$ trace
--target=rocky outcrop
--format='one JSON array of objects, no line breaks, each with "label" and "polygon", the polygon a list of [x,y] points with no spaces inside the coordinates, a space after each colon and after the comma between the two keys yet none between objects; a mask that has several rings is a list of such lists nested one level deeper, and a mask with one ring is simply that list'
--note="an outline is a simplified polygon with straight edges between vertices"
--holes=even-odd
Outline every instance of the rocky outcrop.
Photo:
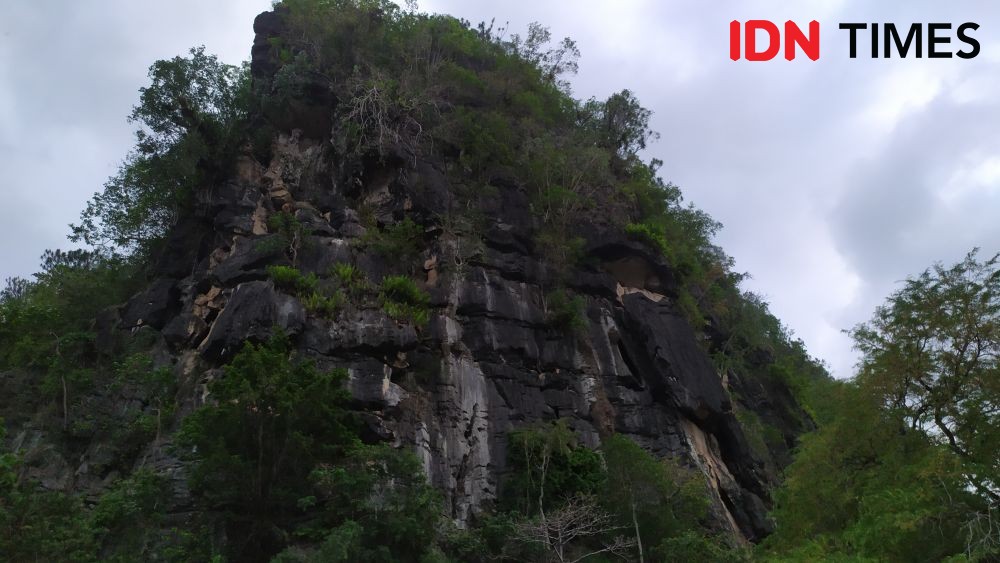
[{"label": "rocky outcrop", "polygon": [[[276,131],[266,163],[242,154],[229,181],[200,193],[196,214],[178,225],[170,234],[154,271],[158,280],[119,309],[109,310],[99,321],[102,342],[114,343],[112,332],[154,331],[163,357],[158,363],[172,366],[180,383],[181,416],[206,401],[206,384],[245,342],[262,342],[279,330],[322,368],[347,368],[350,388],[366,423],[365,439],[387,441],[416,450],[432,483],[443,491],[450,516],[462,524],[502,496],[509,431],[539,421],[566,419],[585,445],[598,447],[603,434],[624,433],[656,455],[680,458],[703,472],[711,486],[716,524],[752,541],[770,532],[766,509],[778,466],[787,461],[750,449],[723,375],[760,417],[776,424],[792,439],[801,429],[797,408],[782,389],[764,389],[747,374],[719,374],[708,356],[703,338],[678,310],[674,271],[646,246],[595,226],[580,226],[590,260],[567,276],[569,288],[585,299],[586,329],[571,332],[548,323],[546,296],[553,285],[553,271],[529,235],[536,226],[527,210],[527,196],[518,186],[502,186],[484,205],[488,223],[477,236],[454,234],[434,219],[447,213],[451,187],[440,163],[422,159],[406,163],[374,163],[345,183],[328,141],[331,100],[308,95],[272,123]],[[266,273],[267,265],[291,265],[326,280],[334,263],[352,263],[374,284],[398,266],[361,244],[366,230],[360,218],[364,213],[387,226],[408,217],[426,227],[414,272],[431,296],[431,321],[422,328],[391,319],[374,301],[359,299],[330,319],[308,313],[298,297],[276,289]],[[266,13],[256,18],[252,70],[256,81],[266,80],[279,68],[269,40],[282,32],[281,14]],[[65,468],[45,477],[54,488],[74,487],[66,474],[100,474],[87,459],[100,453],[96,445],[78,459],[61,457],[49,466]],[[292,213],[307,233],[292,257],[282,250],[281,235],[268,227],[268,218],[279,212]],[[152,461],[176,474],[180,462],[162,453]]]},{"label": "rocky outcrop", "polygon": [[[386,440],[417,451],[432,482],[444,492],[451,517],[462,523],[502,495],[508,432],[537,421],[565,418],[587,446],[598,447],[603,433],[625,433],[657,455],[684,459],[704,472],[712,485],[717,523],[753,541],[770,531],[765,512],[775,475],[767,469],[774,464],[754,456],[733,413],[732,400],[697,334],[676,307],[670,268],[638,243],[606,237],[593,244],[592,253],[600,259],[571,276],[573,290],[586,298],[586,329],[577,333],[556,329],[547,322],[545,295],[551,277],[546,264],[522,237],[498,216],[479,248],[463,257],[459,244],[439,230],[429,229],[423,256],[425,287],[432,295],[432,321],[422,329],[390,319],[375,303],[358,302],[331,319],[308,315],[297,298],[275,289],[264,270],[267,264],[287,263],[287,257],[266,250],[277,235],[248,228],[280,208],[309,210],[298,215],[317,226],[297,257],[297,268],[327,278],[334,263],[348,262],[360,267],[374,284],[392,267],[359,243],[359,224],[343,218],[358,214],[349,206],[326,209],[302,198],[330,189],[329,201],[348,201],[333,179],[328,156],[313,142],[291,132],[276,139],[273,149],[283,168],[282,197],[274,199],[273,182],[265,174],[248,175],[204,205],[226,221],[214,221],[214,247],[193,258],[197,265],[184,279],[158,282],[122,308],[118,327],[128,329],[139,322],[160,327],[177,358],[196,350],[203,370],[221,364],[245,342],[262,342],[278,329],[291,336],[301,351],[323,366],[348,368],[351,390],[365,415],[367,439]],[[405,175],[398,175],[384,189],[374,213],[388,217],[431,215],[435,209],[415,207]],[[195,386],[186,398],[190,409],[204,399],[203,386]]]}]

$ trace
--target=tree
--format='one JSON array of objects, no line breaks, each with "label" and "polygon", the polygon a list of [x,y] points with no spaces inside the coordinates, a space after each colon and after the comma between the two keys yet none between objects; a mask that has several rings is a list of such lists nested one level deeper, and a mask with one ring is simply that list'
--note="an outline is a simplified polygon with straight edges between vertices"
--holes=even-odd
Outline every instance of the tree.
[{"label": "tree", "polygon": [[132,111],[128,121],[141,124],[136,133],[136,145],[118,171],[88,203],[79,225],[71,225],[71,240],[94,246],[105,251],[125,254],[148,252],[189,204],[196,190],[218,179],[228,171],[243,133],[247,113],[249,76],[247,68],[223,64],[200,47],[190,50],[190,57],[156,61],[149,69],[150,86],[140,89],[140,103]]},{"label": "tree", "polygon": [[862,355],[855,380],[823,386],[829,395],[820,430],[804,438],[777,497],[777,533],[766,541],[767,550],[792,559],[858,557],[893,561],[942,560],[954,555],[972,561],[993,560],[998,556],[997,527],[992,520],[998,505],[998,452],[1000,448],[1000,405],[998,359],[1000,341],[1000,257],[980,261],[975,250],[951,268],[937,264],[906,282],[876,311],[871,321],[855,327],[850,333]]},{"label": "tree", "polygon": [[331,530],[320,548],[320,561],[340,560],[326,555],[332,544],[343,540],[345,534],[357,539],[349,548],[341,544],[345,561],[387,561],[397,559],[409,560],[427,552],[437,539],[437,530],[442,508],[440,494],[429,484],[420,460],[412,453],[384,444],[372,446],[359,446],[353,449],[340,464],[318,466],[311,476],[317,496],[315,502],[325,510],[325,522]]},{"label": "tree", "polygon": [[569,92],[569,83],[559,78],[567,74],[573,75],[577,73],[580,53],[575,41],[567,37],[560,42],[557,47],[543,50],[551,40],[551,33],[548,28],[537,22],[531,22],[527,34],[523,39],[519,34],[513,34],[510,41],[505,44],[510,51],[541,70],[543,79],[558,86],[562,91]]},{"label": "tree", "polygon": [[268,344],[247,344],[225,369],[225,375],[210,386],[212,403],[202,407],[184,420],[177,440],[194,462],[191,478],[193,488],[209,505],[228,512],[235,552],[247,557],[255,553],[273,551],[284,543],[279,534],[281,516],[297,509],[297,500],[308,495],[311,488],[309,477],[318,464],[339,460],[358,441],[345,408],[349,395],[343,386],[346,370],[319,372],[312,363],[291,358],[287,340],[278,335]]},{"label": "tree", "polygon": [[979,262],[976,249],[949,269],[939,264],[910,279],[879,308],[870,322],[858,326],[850,333],[862,355],[858,381],[881,400],[883,407],[901,417],[911,429],[925,430],[932,439],[947,446],[961,461],[968,484],[993,503],[1000,502],[1000,402],[1000,254]]},{"label": "tree", "polygon": [[704,483],[694,479],[681,468],[669,460],[657,460],[629,438],[616,434],[604,440],[602,447],[608,475],[606,488],[600,493],[604,502],[618,517],[620,522],[628,522],[631,527],[640,562],[647,560],[643,538],[661,540],[679,535],[683,532],[694,528],[699,520],[705,516],[708,508]]},{"label": "tree", "polygon": [[546,510],[557,507],[563,502],[579,494],[589,495],[597,492],[604,483],[604,476],[599,455],[590,449],[577,445],[577,437],[564,418],[550,423],[541,423],[512,433],[509,442],[510,474],[504,483],[505,491],[504,496],[512,509],[526,515],[537,514],[544,522]]},{"label": "tree", "polygon": [[0,302],[5,302],[20,299],[26,296],[31,287],[31,281],[20,277],[8,277],[5,282],[4,290],[0,290]]},{"label": "tree", "polygon": [[939,560],[962,551],[961,525],[981,506],[981,501],[967,491],[954,457],[947,449],[930,441],[923,432],[908,428],[898,417],[882,408],[878,399],[853,381],[831,387],[835,417],[815,433],[803,437],[794,462],[787,468],[784,483],[776,494],[776,533],[764,541],[767,554],[784,556],[792,560],[821,560],[851,557],[890,561]]},{"label": "tree", "polygon": [[582,547],[579,554],[571,549],[579,543],[596,540],[620,530],[621,526],[616,525],[611,514],[602,509],[591,496],[573,496],[561,506],[547,516],[543,514],[536,519],[523,521],[517,528],[519,538],[523,541],[541,544],[561,563],[572,563],[604,553],[608,553],[624,558],[635,544],[635,540],[616,535],[608,541],[600,541],[600,547]]},{"label": "tree", "polygon": [[33,483],[22,483],[18,477],[19,456],[8,452],[5,447],[6,430],[0,418],[0,553],[8,561],[44,561],[67,560],[86,562],[95,561],[96,546],[92,529],[85,517],[82,504],[79,500],[59,492],[38,490]]},{"label": "tree", "polygon": [[613,151],[620,161],[628,161],[647,146],[647,141],[658,139],[660,135],[648,127],[652,112],[641,105],[639,101],[630,90],[626,89],[611,96],[603,102],[592,99],[585,104],[583,110],[583,123],[597,133],[601,145]]}]

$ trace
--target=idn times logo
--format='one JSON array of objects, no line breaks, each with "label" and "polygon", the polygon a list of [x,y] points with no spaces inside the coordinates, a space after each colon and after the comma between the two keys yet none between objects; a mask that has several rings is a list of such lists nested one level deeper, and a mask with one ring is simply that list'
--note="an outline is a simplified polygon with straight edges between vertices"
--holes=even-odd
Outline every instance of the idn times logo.
[{"label": "idn times logo", "polygon": [[[972,59],[981,52],[981,45],[973,34],[980,27],[977,23],[967,22],[956,26],[950,23],[913,23],[905,30],[892,23],[839,23],[838,29],[849,34],[849,58],[858,58],[860,51],[874,59],[898,57],[903,58],[953,58]],[[748,61],[768,61],[774,59],[783,50],[785,59],[790,61],[796,59],[796,54],[799,50],[813,62],[821,57],[821,31],[819,22],[814,20],[808,23],[807,31],[803,31],[794,21],[786,21],[781,28],[770,20],[749,20],[744,23],[734,20],[730,24],[730,59],[737,61],[743,58]]]}]

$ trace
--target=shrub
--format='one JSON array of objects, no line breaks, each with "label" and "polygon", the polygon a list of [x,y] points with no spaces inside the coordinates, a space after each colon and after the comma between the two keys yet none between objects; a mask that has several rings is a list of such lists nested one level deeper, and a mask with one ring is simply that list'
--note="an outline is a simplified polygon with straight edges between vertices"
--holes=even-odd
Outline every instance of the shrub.
[{"label": "shrub", "polygon": [[426,293],[419,289],[414,281],[405,276],[388,276],[382,281],[381,292],[384,297],[395,302],[403,304],[428,306],[429,301],[429,297]]},{"label": "shrub", "polygon": [[558,289],[546,295],[546,301],[547,321],[551,326],[576,333],[584,330],[588,324],[585,314],[586,300],[580,296],[571,296],[565,289]]},{"label": "shrub", "polygon": [[681,288],[678,293],[677,304],[681,312],[696,331],[703,328],[706,322],[696,299],[689,290],[685,288]]},{"label": "shrub", "polygon": [[414,281],[405,276],[388,276],[382,281],[380,295],[384,312],[392,318],[401,321],[409,321],[418,326],[426,324],[429,319],[429,306],[430,296],[418,287]]},{"label": "shrub", "polygon": [[6,561],[94,561],[96,548],[94,534],[80,500],[60,492],[44,491],[29,482],[19,482],[18,475],[19,455],[5,451],[5,424],[0,418],[0,552]]},{"label": "shrub", "polygon": [[429,309],[388,301],[383,302],[383,311],[390,317],[399,321],[408,321],[417,326],[421,326],[426,325],[429,320]]},{"label": "shrub", "polygon": [[652,247],[665,257],[669,256],[669,248],[663,230],[646,223],[630,223],[625,226],[625,232],[629,237],[642,242]]},{"label": "shrub", "polygon": [[363,271],[357,267],[348,263],[340,262],[332,266],[331,273],[339,282],[343,288],[353,292],[362,292],[367,286],[367,280]]},{"label": "shrub", "polygon": [[307,311],[314,314],[325,317],[332,317],[339,310],[343,307],[345,300],[343,293],[338,290],[331,295],[324,295],[315,291],[302,299],[303,304]]},{"label": "shrub", "polygon": [[580,444],[575,433],[565,418],[550,423],[538,422],[531,426],[512,431],[508,441],[508,471],[503,482],[505,494],[501,502],[501,508],[524,515],[533,516],[541,509],[548,511],[558,508],[564,502],[578,495],[589,495],[596,494],[607,486],[605,473],[600,454]]},{"label": "shrub", "polygon": [[284,291],[295,294],[307,294],[315,292],[318,282],[318,278],[313,274],[304,275],[301,271],[293,267],[277,265],[267,266],[267,271],[270,277],[274,282],[276,287]]},{"label": "shrub", "polygon": [[374,228],[367,231],[361,243],[377,254],[395,263],[410,264],[416,259],[422,247],[423,227],[408,218],[400,222],[386,227],[380,231]]},{"label": "shrub", "polygon": [[310,232],[293,214],[282,211],[269,217],[267,224],[270,232],[277,234],[277,238],[266,239],[257,245],[259,250],[274,252],[281,251],[291,260],[293,265],[297,262],[298,253],[305,243]]},{"label": "shrub", "polygon": [[127,478],[119,481],[103,494],[92,510],[91,517],[95,531],[112,547],[114,554],[120,557],[141,553],[146,549],[165,513],[166,505],[165,499],[171,494],[168,479],[148,469],[140,469]]}]

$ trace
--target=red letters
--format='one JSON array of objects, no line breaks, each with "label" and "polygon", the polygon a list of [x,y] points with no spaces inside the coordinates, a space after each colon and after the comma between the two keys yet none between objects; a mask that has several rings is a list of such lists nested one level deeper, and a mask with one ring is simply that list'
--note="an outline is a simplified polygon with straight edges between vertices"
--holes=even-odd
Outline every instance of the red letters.
[{"label": "red letters", "polygon": [[809,35],[807,38],[796,24],[790,20],[785,22],[785,59],[790,61],[795,58],[795,46],[798,45],[802,50],[805,55],[814,61],[818,60],[820,53],[820,31],[819,24],[815,19],[809,23]]},{"label": "red letters", "polygon": [[[742,29],[739,21],[733,20],[730,24],[730,58],[735,61],[740,59],[740,40],[742,34],[744,39],[743,54],[748,61],[768,61],[777,56],[781,48],[781,31],[777,25],[767,20],[749,20],[743,24]],[[820,53],[820,36],[819,23],[814,20],[809,23],[809,30],[808,37],[792,20],[784,23],[785,47],[785,58],[790,61],[795,58],[796,45],[813,61],[818,60]],[[768,34],[768,44],[765,50],[757,51],[757,33],[759,29]]]},{"label": "red letters", "polygon": [[[748,61],[765,61],[773,59],[779,51],[780,47],[781,34],[779,28],[772,22],[765,20],[749,20],[744,24],[745,32],[745,56]],[[756,37],[758,28],[767,32],[769,38],[769,42],[767,50],[762,52],[757,52]]]}]

